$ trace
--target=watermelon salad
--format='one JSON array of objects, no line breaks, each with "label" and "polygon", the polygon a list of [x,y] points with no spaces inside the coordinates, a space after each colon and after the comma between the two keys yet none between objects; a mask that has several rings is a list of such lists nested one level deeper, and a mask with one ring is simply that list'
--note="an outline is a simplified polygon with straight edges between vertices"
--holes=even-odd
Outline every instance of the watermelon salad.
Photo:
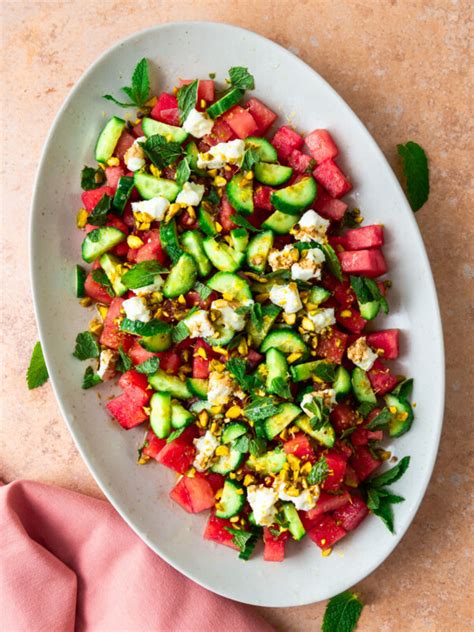
[{"label": "watermelon salad", "polygon": [[76,291],[82,305],[94,311],[88,330],[77,335],[75,355],[82,360],[94,358],[84,375],[83,389],[116,379],[120,391],[104,405],[117,427],[144,429],[137,464],[161,465],[177,473],[169,497],[187,513],[209,513],[204,537],[237,550],[247,560],[258,541],[263,540],[265,561],[283,561],[287,542],[310,539],[328,556],[333,546],[374,513],[393,531],[393,505],[403,500],[386,487],[405,473],[410,457],[398,460],[380,444],[408,431],[414,418],[410,398],[412,381],[396,374],[389,364],[399,356],[399,329],[384,328],[380,317],[389,312],[389,280],[382,280],[388,269],[383,253],[384,225],[362,225],[362,214],[342,199],[353,187],[350,180],[337,164],[338,148],[330,131],[321,128],[305,133],[277,123],[277,114],[259,99],[247,95],[255,80],[245,67],[232,67],[222,89],[211,79],[180,80],[167,92],[151,95],[146,59],[139,62],[126,93],[132,104],[106,97],[124,108],[137,108],[132,118],[112,116],[100,133],[95,148],[96,166],[82,169],[82,204],[76,224],[83,233],[82,264],[76,268]]}]

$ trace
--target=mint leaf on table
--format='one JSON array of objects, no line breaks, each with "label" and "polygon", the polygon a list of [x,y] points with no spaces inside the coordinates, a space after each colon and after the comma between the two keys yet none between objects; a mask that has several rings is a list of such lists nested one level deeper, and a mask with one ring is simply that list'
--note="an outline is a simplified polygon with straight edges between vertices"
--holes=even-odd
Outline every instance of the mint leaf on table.
[{"label": "mint leaf on table", "polygon": [[37,342],[34,347],[27,372],[26,377],[28,388],[31,390],[39,387],[45,383],[49,377],[44,358],[40,342]]},{"label": "mint leaf on table", "polygon": [[207,286],[199,281],[197,281],[192,289],[198,293],[201,300],[204,301],[208,299],[212,292],[212,290]]},{"label": "mint leaf on table", "polygon": [[194,81],[179,88],[177,95],[178,107],[180,111],[180,123],[183,124],[192,109],[194,109],[197,101],[198,85],[198,80],[194,80]]},{"label": "mint leaf on table", "polygon": [[103,169],[99,168],[95,169],[91,167],[84,166],[81,173],[81,188],[84,190],[92,190],[98,188],[102,185],[105,180],[105,175]]},{"label": "mint leaf on table", "polygon": [[148,260],[138,263],[131,268],[121,277],[121,281],[128,289],[137,289],[154,283],[155,276],[167,271],[156,260]]},{"label": "mint leaf on table", "polygon": [[191,174],[191,170],[187,158],[184,158],[179,164],[176,173],[176,182],[178,186],[182,187],[184,183],[188,181]]},{"label": "mint leaf on table", "polygon": [[115,292],[113,288],[112,284],[103,269],[98,268],[98,269],[92,271],[91,275],[93,280],[97,283],[103,286],[107,292],[111,297],[115,297]]},{"label": "mint leaf on table", "polygon": [[146,141],[140,144],[146,155],[157,168],[162,169],[176,162],[183,153],[183,149],[180,144],[174,141],[167,141],[165,137],[159,134],[155,134],[155,135],[148,137]]},{"label": "mint leaf on table", "polygon": [[158,357],[152,357],[139,364],[135,366],[135,370],[140,373],[148,375],[155,373],[159,368],[160,362]]},{"label": "mint leaf on table", "polygon": [[89,215],[87,221],[88,224],[96,226],[105,226],[107,219],[107,214],[111,211],[112,205],[112,197],[108,195],[104,194],[104,195],[97,204]]},{"label": "mint leaf on table", "polygon": [[413,211],[416,212],[425,204],[428,199],[430,190],[428,161],[424,150],[416,143],[412,141],[408,141],[405,145],[400,144],[396,146],[401,160],[406,183],[406,190],[407,196]]},{"label": "mint leaf on table", "polygon": [[73,356],[80,360],[84,360],[94,358],[98,358],[100,354],[100,349],[96,337],[91,332],[87,331],[78,334],[76,338],[75,349],[73,353]]},{"label": "mint leaf on table", "polygon": [[244,67],[232,67],[229,71],[230,82],[232,87],[244,90],[248,89],[253,90],[255,87],[254,77],[249,73],[248,68]]},{"label": "mint leaf on table", "polygon": [[360,617],[363,608],[363,604],[359,598],[353,593],[349,591],[345,591],[329,600],[324,615],[322,627],[322,632],[352,632],[355,628]]},{"label": "mint leaf on table", "polygon": [[102,380],[98,374],[93,370],[91,366],[88,366],[85,371],[83,378],[82,387],[84,389],[88,389],[94,387],[102,382]]},{"label": "mint leaf on table", "polygon": [[410,457],[404,457],[396,466],[378,476],[371,479],[365,483],[365,488],[367,496],[367,505],[373,514],[381,518],[391,533],[394,533],[394,519],[392,505],[405,501],[403,497],[396,495],[389,489],[384,486],[395,482],[400,479],[409,467]]},{"label": "mint leaf on table", "polygon": [[323,455],[313,466],[307,477],[307,480],[310,485],[319,485],[325,481],[329,473],[329,469],[328,464],[326,459]]},{"label": "mint leaf on table", "polygon": [[125,103],[121,102],[111,95],[104,95],[103,98],[113,102],[121,107],[129,107],[134,106],[141,107],[148,101],[150,92],[150,87],[148,67],[148,62],[146,58],[142,58],[138,63],[133,72],[131,80],[131,86],[120,88],[129,98],[131,102]]}]

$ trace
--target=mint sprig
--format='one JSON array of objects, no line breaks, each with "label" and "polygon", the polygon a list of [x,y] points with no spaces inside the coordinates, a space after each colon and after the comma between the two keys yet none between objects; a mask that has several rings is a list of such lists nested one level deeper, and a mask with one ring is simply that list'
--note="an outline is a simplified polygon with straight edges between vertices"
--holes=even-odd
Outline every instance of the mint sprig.
[{"label": "mint sprig", "polygon": [[349,591],[345,591],[329,600],[324,615],[322,627],[322,632],[353,632],[359,619],[364,606],[360,599],[353,593]]},{"label": "mint sprig", "polygon": [[111,95],[104,95],[103,98],[112,102],[121,107],[130,107],[132,106],[141,107],[145,105],[149,98],[150,92],[150,88],[148,62],[146,58],[142,58],[138,63],[133,72],[131,80],[131,86],[122,87],[121,89],[129,98],[131,102],[125,103],[121,102]]},{"label": "mint sprig", "polygon": [[255,83],[253,75],[250,74],[247,67],[233,67],[229,69],[230,84],[233,88],[237,88],[243,90],[249,89],[252,90],[255,88]]},{"label": "mint sprig", "polygon": [[76,338],[75,347],[73,354],[73,356],[80,360],[84,360],[94,358],[98,358],[100,354],[100,349],[96,338],[89,330],[78,334]]},{"label": "mint sprig", "polygon": [[307,480],[310,485],[319,485],[325,481],[329,473],[329,467],[326,459],[323,455],[313,466],[307,477]]},{"label": "mint sprig", "polygon": [[138,372],[143,374],[148,375],[155,373],[159,368],[160,362],[158,357],[151,357],[136,366],[135,369]]},{"label": "mint sprig", "polygon": [[394,467],[380,475],[371,479],[365,484],[365,488],[367,495],[367,505],[374,515],[381,518],[391,533],[394,533],[394,518],[392,505],[397,504],[404,501],[404,498],[395,494],[385,486],[393,483],[400,479],[409,467],[410,457],[406,456]]},{"label": "mint sprig", "polygon": [[397,150],[401,160],[406,184],[406,191],[409,202],[413,211],[416,212],[425,204],[428,199],[430,190],[428,160],[425,152],[420,145],[412,141],[408,141],[405,145],[401,144],[397,145]]},{"label": "mint sprig", "polygon": [[100,200],[89,215],[87,221],[88,224],[95,226],[105,226],[107,219],[107,214],[111,211],[112,205],[112,197],[108,195],[104,194]]},{"label": "mint sprig", "polygon": [[156,276],[166,271],[156,260],[149,260],[138,263],[131,268],[121,277],[121,281],[128,289],[135,289],[147,286],[154,283],[154,280]]},{"label": "mint sprig", "polygon": [[27,372],[26,377],[28,388],[31,390],[39,387],[45,383],[49,378],[40,342],[37,342],[34,347]]},{"label": "mint sprig", "polygon": [[102,380],[98,374],[93,370],[91,366],[88,366],[85,371],[83,378],[82,387],[84,389],[88,389],[94,387],[102,382]]},{"label": "mint sprig", "polygon": [[190,112],[195,106],[197,101],[198,85],[198,80],[195,80],[189,84],[183,86],[179,88],[177,95],[178,107],[180,111],[180,122],[182,125],[187,118]]},{"label": "mint sprig", "polygon": [[81,173],[81,188],[84,190],[91,190],[101,187],[105,180],[105,175],[103,169],[99,168],[95,169],[91,167],[84,166]]},{"label": "mint sprig", "polygon": [[176,162],[183,153],[183,149],[179,143],[172,141],[167,141],[165,137],[158,134],[151,136],[144,142],[140,144],[146,155],[157,168],[162,169]]}]

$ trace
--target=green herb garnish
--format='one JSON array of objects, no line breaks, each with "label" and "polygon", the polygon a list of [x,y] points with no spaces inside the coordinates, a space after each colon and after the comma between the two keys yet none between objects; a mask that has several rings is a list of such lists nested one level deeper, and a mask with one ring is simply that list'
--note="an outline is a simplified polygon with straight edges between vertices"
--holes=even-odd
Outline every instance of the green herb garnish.
[{"label": "green herb garnish", "polygon": [[225,527],[223,528],[233,535],[232,541],[240,550],[239,558],[247,561],[253,552],[259,537],[261,530],[256,528],[251,531],[240,530],[230,527]]},{"label": "green herb garnish", "polygon": [[102,185],[105,180],[105,175],[103,169],[99,168],[95,169],[91,167],[84,166],[81,173],[81,188],[84,190],[92,190],[98,188]]},{"label": "green herb garnish", "polygon": [[39,387],[45,383],[49,377],[43,354],[40,342],[35,343],[26,376],[27,383],[29,390],[34,389]]},{"label": "green herb garnish", "polygon": [[105,194],[97,204],[89,215],[87,221],[88,224],[96,226],[105,226],[107,219],[107,214],[111,211],[112,205],[112,197]]},{"label": "green herb garnish", "polygon": [[131,80],[131,86],[127,87],[122,87],[121,89],[129,98],[131,102],[125,103],[119,101],[111,95],[104,95],[103,97],[121,107],[130,107],[132,106],[141,107],[145,105],[149,98],[150,90],[150,86],[148,68],[148,62],[146,58],[142,58],[138,63],[133,72]]},{"label": "green herb garnish", "polygon": [[135,369],[138,372],[143,374],[148,375],[155,373],[159,368],[160,362],[158,357],[151,357],[136,366]]},{"label": "green herb garnish", "polygon": [[187,157],[183,159],[179,164],[176,173],[176,182],[178,186],[182,187],[184,183],[188,181],[191,174],[191,171]]},{"label": "green herb garnish", "polygon": [[389,489],[384,486],[395,482],[400,479],[409,467],[410,457],[403,457],[397,465],[380,475],[367,481],[365,485],[365,489],[367,494],[367,506],[375,515],[381,518],[391,533],[394,533],[394,519],[392,505],[404,501],[403,497],[396,495]]},{"label": "green herb garnish", "polygon": [[363,604],[357,596],[349,591],[345,591],[329,600],[324,615],[322,627],[322,632],[353,632],[359,619],[363,608]]},{"label": "green herb garnish", "polygon": [[329,467],[326,459],[323,455],[313,466],[307,477],[307,480],[310,485],[314,485],[323,483],[326,479],[329,473]]},{"label": "green herb garnish", "polygon": [[198,80],[194,80],[194,81],[187,85],[180,87],[177,94],[178,107],[180,111],[180,122],[182,125],[187,118],[191,110],[194,109],[197,101],[198,85]]},{"label": "green herb garnish", "polygon": [[88,389],[94,387],[102,382],[102,380],[98,374],[93,370],[91,366],[88,366],[85,371],[82,384],[82,389]]},{"label": "green herb garnish", "polygon": [[178,143],[173,141],[169,141],[163,136],[159,134],[155,134],[155,135],[148,137],[146,141],[140,144],[147,156],[156,167],[162,169],[176,162],[183,153],[183,147]]},{"label": "green herb garnish", "polygon": [[98,268],[98,269],[92,271],[91,275],[93,280],[97,283],[103,286],[111,298],[115,296],[115,292],[113,288],[112,284],[103,269]]},{"label": "green herb garnish", "polygon": [[243,90],[248,89],[253,90],[255,86],[254,77],[249,73],[248,68],[244,67],[232,67],[229,71],[230,83],[233,88],[237,88]]},{"label": "green herb garnish", "polygon": [[84,360],[92,358],[98,358],[100,354],[100,350],[98,342],[95,336],[91,332],[85,331],[77,335],[75,345],[75,349],[73,353],[73,356],[80,360]]},{"label": "green herb garnish", "polygon": [[430,190],[428,161],[424,150],[416,143],[412,141],[408,141],[405,145],[400,144],[396,146],[401,160],[406,183],[406,188],[407,196],[413,211],[416,212],[425,204],[428,199]]},{"label": "green herb garnish", "polygon": [[124,274],[121,278],[121,282],[129,289],[135,289],[147,286],[154,283],[154,280],[157,275],[167,271],[155,260],[146,260],[135,265]]}]

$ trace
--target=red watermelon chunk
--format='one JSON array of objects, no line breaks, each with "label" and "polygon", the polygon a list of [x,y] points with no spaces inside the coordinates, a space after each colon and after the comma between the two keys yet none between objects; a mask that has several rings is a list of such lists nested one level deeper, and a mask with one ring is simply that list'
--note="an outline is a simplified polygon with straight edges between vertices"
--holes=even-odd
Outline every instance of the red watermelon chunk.
[{"label": "red watermelon chunk", "polygon": [[292,439],[286,440],[283,447],[286,454],[292,454],[303,461],[315,462],[315,453],[307,435],[303,433],[297,433]]},{"label": "red watermelon chunk", "polygon": [[146,350],[140,345],[138,340],[134,339],[133,343],[128,352],[128,354],[134,365],[140,364],[151,358],[156,356],[158,354],[150,352]]},{"label": "red watermelon chunk", "polygon": [[352,189],[352,185],[337,165],[332,159],[328,159],[319,165],[314,169],[313,174],[318,183],[324,187],[333,198],[337,198],[341,197],[347,193]]},{"label": "red watermelon chunk", "polygon": [[166,263],[166,255],[162,247],[160,238],[159,229],[154,229],[144,233],[141,237],[145,244],[137,250],[136,261],[138,263],[149,260],[156,260],[163,265]]},{"label": "red watermelon chunk", "polygon": [[372,368],[368,372],[368,378],[376,394],[382,396],[392,391],[398,383],[397,377],[390,373],[390,369],[384,365],[382,361],[376,360]]},{"label": "red watermelon chunk", "polygon": [[341,364],[347,343],[348,335],[335,328],[328,328],[328,330],[320,337],[317,349],[317,355],[337,364]]},{"label": "red watermelon chunk", "polygon": [[118,183],[121,177],[125,176],[125,171],[123,167],[119,166],[113,166],[111,167],[107,167],[105,170],[107,186],[108,186],[115,190],[117,189]]},{"label": "red watermelon chunk", "polygon": [[225,477],[217,473],[212,472],[208,471],[204,474],[197,472],[196,474],[197,478],[199,476],[204,477],[208,481],[212,488],[214,494],[219,490],[223,488],[225,481]]},{"label": "red watermelon chunk", "polygon": [[112,302],[112,298],[109,294],[104,286],[94,280],[91,273],[89,273],[86,278],[84,285],[84,290],[86,295],[95,300],[101,303],[108,305]]},{"label": "red watermelon chunk", "polygon": [[348,274],[363,275],[372,278],[379,276],[386,273],[388,268],[381,250],[375,249],[369,250],[365,250],[338,252],[337,255],[340,261],[343,272]]},{"label": "red watermelon chunk", "polygon": [[274,189],[268,186],[260,185],[255,188],[253,198],[255,207],[270,211],[274,208],[271,202],[271,196],[274,191]]},{"label": "red watermelon chunk", "polygon": [[352,427],[356,425],[357,417],[355,411],[351,407],[344,403],[338,403],[331,412],[330,415],[331,424],[332,424],[338,434],[339,434]]},{"label": "red watermelon chunk", "polygon": [[118,382],[119,385],[132,401],[136,402],[140,406],[144,406],[149,402],[152,392],[152,391],[148,386],[148,380],[146,375],[132,369],[122,374]]},{"label": "red watermelon chunk", "polygon": [[104,185],[103,186],[87,191],[83,191],[81,195],[81,199],[85,209],[90,213],[100,201],[104,195],[113,196],[116,190],[110,186]]},{"label": "red watermelon chunk", "polygon": [[335,158],[339,153],[338,149],[329,132],[324,129],[316,129],[307,136],[304,141],[311,155],[316,161],[319,164],[329,159]]},{"label": "red watermelon chunk", "polygon": [[247,360],[249,364],[249,367],[251,370],[256,368],[260,363],[263,359],[264,356],[253,349],[249,348],[247,355]]},{"label": "red watermelon chunk", "polygon": [[[212,358],[212,350],[208,344],[202,339],[197,339],[195,346],[193,357],[193,377],[196,378],[207,379],[209,376],[209,359]],[[206,354],[207,359],[203,357],[197,353],[202,348]]]},{"label": "red watermelon chunk", "polygon": [[350,460],[350,464],[354,470],[359,480],[362,481],[366,479],[381,465],[381,461],[374,458],[368,448],[364,446],[360,446],[356,448],[354,453]]},{"label": "red watermelon chunk", "polygon": [[[198,82],[198,90],[197,94],[198,100],[198,107],[200,99],[204,99],[208,104],[214,101],[215,97],[215,87],[214,80],[211,79],[201,80],[201,78]],[[188,85],[195,80],[186,79],[186,80],[181,79],[179,82],[179,86]]]},{"label": "red watermelon chunk", "polygon": [[160,369],[166,372],[171,374],[176,375],[181,365],[181,359],[179,355],[176,351],[172,350],[156,353],[160,360]]},{"label": "red watermelon chunk", "polygon": [[157,101],[150,114],[151,117],[166,124],[178,126],[179,124],[179,112],[177,98],[173,95],[167,93],[163,93],[158,97]]},{"label": "red watermelon chunk", "polygon": [[338,541],[344,537],[347,533],[345,529],[337,524],[335,520],[329,515],[324,514],[320,518],[316,525],[308,531],[308,535],[322,550],[326,550],[330,548]]},{"label": "red watermelon chunk", "polygon": [[313,204],[313,208],[324,218],[333,221],[341,221],[348,207],[346,203],[338,199],[331,197],[320,185],[318,188],[318,193],[316,199]]},{"label": "red watermelon chunk", "polygon": [[144,422],[148,418],[142,407],[134,401],[125,393],[122,394],[107,403],[106,408],[124,429],[130,429]]},{"label": "red watermelon chunk", "polygon": [[227,196],[223,195],[221,202],[221,208],[219,214],[219,222],[222,226],[224,231],[228,232],[238,226],[232,221],[231,216],[236,212],[228,200]]},{"label": "red watermelon chunk", "polygon": [[322,489],[327,492],[331,492],[338,491],[342,484],[344,479],[346,468],[346,459],[339,453],[333,450],[329,450],[324,456],[328,465],[328,475],[322,484]]},{"label": "red watermelon chunk", "polygon": [[223,118],[233,131],[240,139],[244,139],[254,134],[258,128],[254,119],[250,113],[239,105],[236,105],[223,115]]},{"label": "red watermelon chunk", "polygon": [[191,477],[183,476],[171,491],[170,496],[173,500],[179,504],[189,513],[198,513],[215,506],[215,497],[212,487],[206,479],[201,477]]},{"label": "red watermelon chunk", "polygon": [[119,325],[115,322],[120,316],[121,307],[124,300],[123,298],[114,298],[111,303],[104,322],[104,327],[100,339],[101,344],[110,348],[118,350],[121,345],[126,352],[129,349],[133,342],[132,336],[120,330]]},{"label": "red watermelon chunk", "polygon": [[204,539],[211,540],[239,551],[239,547],[232,542],[233,536],[225,527],[234,528],[232,523],[228,520],[219,518],[212,514],[211,514],[204,533],[203,535]]},{"label": "red watermelon chunk", "polygon": [[157,460],[165,466],[183,475],[191,466],[193,462],[196,450],[193,444],[185,439],[183,434],[165,445],[158,455]]},{"label": "red watermelon chunk", "polygon": [[303,138],[296,132],[288,126],[282,126],[276,132],[271,142],[277,151],[280,160],[287,162],[291,154],[296,149],[300,149],[303,144]]},{"label": "red watermelon chunk", "polygon": [[378,248],[384,245],[384,229],[382,225],[370,225],[349,230],[343,236],[345,249],[351,251],[373,248]]},{"label": "red watermelon chunk", "polygon": [[389,329],[371,333],[367,335],[367,343],[374,349],[383,351],[383,358],[388,360],[398,358],[399,354],[399,339],[400,329]]},{"label": "red watermelon chunk", "polygon": [[383,438],[383,430],[371,431],[367,429],[362,427],[358,427],[351,435],[351,442],[353,446],[357,446],[366,445],[371,441],[381,441]]},{"label": "red watermelon chunk", "polygon": [[311,156],[305,154],[296,148],[295,150],[293,150],[288,159],[289,166],[293,168],[296,173],[302,174],[310,172],[313,164],[314,166],[314,161]]},{"label": "red watermelon chunk", "polygon": [[203,140],[207,145],[211,146],[215,146],[217,144],[227,142],[235,137],[232,128],[222,118],[218,118],[215,122],[210,134],[206,135]]},{"label": "red watermelon chunk", "polygon": [[271,562],[281,562],[284,560],[285,548],[285,543],[289,536],[289,532],[282,532],[277,536],[273,535],[268,527],[264,527],[263,533],[264,549],[264,560]]},{"label": "red watermelon chunk", "polygon": [[258,133],[262,136],[274,122],[278,116],[259,100],[255,98],[251,98],[246,104],[246,107],[254,119],[258,127]]},{"label": "red watermelon chunk", "polygon": [[126,130],[124,130],[121,135],[118,141],[114,151],[114,156],[118,158],[123,162],[124,156],[127,151],[135,141],[137,138]]},{"label": "red watermelon chunk", "polygon": [[308,520],[312,521],[322,514],[331,512],[340,507],[345,505],[350,499],[350,494],[346,491],[336,494],[328,493],[322,490],[315,507],[305,513]]},{"label": "red watermelon chunk", "polygon": [[369,512],[366,503],[358,496],[353,496],[351,502],[335,510],[333,516],[338,524],[347,531],[351,531],[357,528],[360,523],[365,519]]},{"label": "red watermelon chunk", "polygon": [[161,450],[166,444],[166,439],[161,439],[157,437],[153,431],[149,429],[146,434],[143,448],[141,450],[141,454],[150,458],[156,459],[157,456]]},{"label": "red watermelon chunk", "polygon": [[359,311],[351,307],[351,309],[342,309],[336,310],[335,318],[338,323],[353,333],[360,334],[363,330],[367,322],[360,314]]}]

